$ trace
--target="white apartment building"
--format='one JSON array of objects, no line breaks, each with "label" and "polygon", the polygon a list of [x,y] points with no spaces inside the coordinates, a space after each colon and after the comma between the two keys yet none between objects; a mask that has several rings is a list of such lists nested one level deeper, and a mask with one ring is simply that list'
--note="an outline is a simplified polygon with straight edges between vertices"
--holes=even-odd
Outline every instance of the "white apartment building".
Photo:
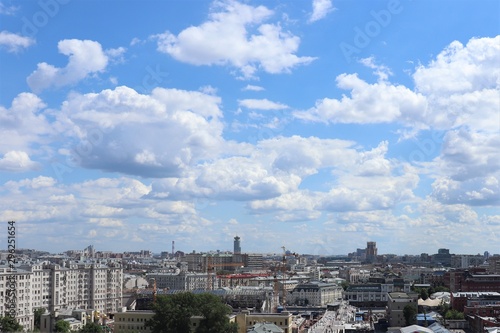
[{"label": "white apartment building", "polygon": [[33,329],[33,310],[43,308],[50,313],[65,308],[93,309],[105,313],[114,312],[121,308],[122,297],[123,271],[120,265],[115,263],[110,264],[71,262],[60,265],[44,262],[45,263],[23,264],[19,265],[13,270],[7,266],[0,266],[0,316],[5,316],[7,312],[6,303],[8,290],[12,288],[6,284],[10,276],[14,276],[16,295],[16,317],[18,321],[24,328],[29,330]]},{"label": "white apartment building", "polygon": [[[9,313],[9,308],[11,304],[14,304],[17,321],[25,328],[30,330],[33,329],[33,322],[34,318],[31,300],[33,292],[30,272],[22,269],[16,269],[14,272],[8,265],[0,266],[0,316],[7,316]],[[9,294],[15,294],[15,302],[11,303]]]},{"label": "white apartment building", "polygon": [[[205,273],[191,273],[185,272],[177,271],[174,273],[151,273],[147,274],[147,280],[155,279],[157,288],[162,289],[179,290],[190,291],[198,289],[207,289],[208,283],[209,275]],[[211,274],[212,290],[217,284],[217,278],[215,274]]]},{"label": "white apartment building", "polygon": [[354,304],[359,303],[375,302],[376,303],[381,302],[386,303],[388,300],[388,293],[395,292],[402,292],[409,293],[411,290],[411,284],[406,283],[402,286],[397,285],[389,283],[369,283],[365,284],[354,284],[350,285],[344,293],[344,298]]},{"label": "white apartment building", "polygon": [[343,289],[341,287],[334,283],[310,282],[312,283],[301,284],[297,285],[287,296],[287,303],[290,304],[314,306],[323,306],[336,301],[341,298]]}]

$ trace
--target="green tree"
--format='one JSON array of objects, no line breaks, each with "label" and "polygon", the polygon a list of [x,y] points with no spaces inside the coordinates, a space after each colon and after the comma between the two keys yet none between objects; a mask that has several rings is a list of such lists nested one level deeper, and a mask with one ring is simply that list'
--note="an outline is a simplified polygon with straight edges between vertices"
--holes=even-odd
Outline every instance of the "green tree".
[{"label": "green tree", "polygon": [[423,288],[421,289],[420,290],[420,298],[423,300],[425,300],[429,298],[427,289]]},{"label": "green tree", "polygon": [[412,325],[416,323],[416,316],[417,312],[416,307],[408,304],[403,309],[403,314],[407,326]]},{"label": "green tree", "polygon": [[18,323],[16,319],[9,316],[3,317],[0,316],[0,332],[22,332],[23,330],[23,326]]},{"label": "green tree", "polygon": [[79,332],[82,333],[104,333],[102,326],[96,323],[90,322],[92,323],[88,323],[81,328]]},{"label": "green tree", "polygon": [[450,320],[457,320],[464,319],[464,314],[455,309],[450,309],[452,310],[448,310],[445,315],[445,319]]},{"label": "green tree", "polygon": [[151,320],[148,321],[146,325],[152,328],[152,333],[165,333],[169,332],[186,333],[190,333],[190,319],[193,314],[194,316],[195,299],[195,295],[191,293],[186,292],[165,296],[161,295],[156,297],[156,301],[153,307],[154,314]]},{"label": "green tree", "polygon": [[40,329],[41,317],[41,315],[45,313],[45,308],[36,308],[38,309],[34,309],[34,325],[35,329]]},{"label": "green tree", "polygon": [[64,320],[58,320],[55,325],[55,332],[69,333],[71,329],[69,322]]},{"label": "green tree", "polygon": [[228,315],[232,312],[231,308],[222,302],[220,298],[212,294],[206,293],[196,295],[196,311],[198,315],[203,317],[195,333],[237,333],[237,325],[229,323]]},{"label": "green tree", "polygon": [[228,314],[231,314],[231,308],[223,303],[221,299],[214,295],[206,293],[196,295],[188,292],[169,295],[162,295],[157,297],[156,302],[153,307],[155,313],[152,318],[145,325],[151,328],[153,333],[166,333],[170,332],[183,333],[191,333],[191,317],[198,316],[202,318],[199,325],[196,329],[195,333],[237,333],[237,325],[229,322]]}]

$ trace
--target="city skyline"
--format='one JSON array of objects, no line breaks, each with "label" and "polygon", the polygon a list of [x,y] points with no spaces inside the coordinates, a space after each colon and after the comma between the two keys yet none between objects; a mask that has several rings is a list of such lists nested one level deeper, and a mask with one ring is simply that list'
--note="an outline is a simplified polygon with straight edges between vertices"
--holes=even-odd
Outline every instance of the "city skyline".
[{"label": "city skyline", "polygon": [[[128,249],[148,249],[156,253],[170,250],[171,241],[183,252],[233,249],[233,237],[240,236],[242,253],[280,253],[282,245],[293,252],[323,255],[346,254],[375,241],[380,254],[432,254],[442,247],[460,255],[493,252],[500,235],[500,37],[497,1],[343,1],[315,0],[295,2],[267,1],[115,1],[45,0],[26,2],[0,0],[0,222],[1,234],[6,234],[8,221],[16,220],[16,246],[55,252],[82,249],[91,244],[104,251],[124,252]],[[0,248],[7,250],[7,237],[1,237]]]}]

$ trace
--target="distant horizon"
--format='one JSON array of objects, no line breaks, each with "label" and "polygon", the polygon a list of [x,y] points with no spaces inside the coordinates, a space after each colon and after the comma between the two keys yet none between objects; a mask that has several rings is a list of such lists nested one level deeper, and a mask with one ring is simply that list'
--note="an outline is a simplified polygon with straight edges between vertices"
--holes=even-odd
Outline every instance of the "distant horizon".
[{"label": "distant horizon", "polygon": [[[499,1],[323,0],[287,1],[268,0],[126,1],[43,0],[25,1],[0,0],[0,222],[0,235],[7,233],[7,221],[16,220],[15,247],[48,248],[52,251],[93,245],[113,251],[124,248],[170,249],[172,240],[186,252],[232,247],[233,236],[239,235],[245,252],[280,253],[282,245],[294,252],[316,254],[348,253],[365,246],[367,241],[376,241],[380,252],[417,255],[448,247],[456,253],[483,253],[500,240],[500,32],[498,24]],[[0,249],[8,249],[7,237],[0,237]]]},{"label": "distant horizon", "polygon": [[[167,252],[171,255],[171,251],[163,251],[155,252],[148,249],[140,249],[134,250],[118,251],[95,249],[95,252],[129,253],[136,252],[146,251],[150,251],[154,255],[159,255],[163,252]],[[42,250],[34,248],[17,248],[18,251],[32,250],[42,252],[47,252],[51,254],[62,254],[66,252],[73,251],[82,251],[85,249],[69,249],[61,251],[56,252],[52,252],[47,250]],[[439,248],[436,252],[431,253],[429,252],[425,252],[417,254],[412,254],[406,253],[402,254],[392,253],[378,253],[377,256],[387,256],[391,255],[398,256],[419,256],[425,253],[431,256],[438,253]],[[300,255],[334,257],[345,257],[354,251],[343,254],[322,254],[300,253],[296,253]],[[282,256],[284,252],[248,252],[242,251],[241,254],[261,254]],[[450,250],[450,255],[463,255],[484,256],[484,252],[482,253],[454,253],[451,249],[447,249]],[[203,251],[197,251],[194,253],[208,253],[220,251],[222,253],[234,253],[230,250],[205,250]],[[184,253],[185,254],[189,254],[194,252],[188,251],[176,250]],[[492,253],[488,251],[490,256],[500,255],[500,253]]]}]

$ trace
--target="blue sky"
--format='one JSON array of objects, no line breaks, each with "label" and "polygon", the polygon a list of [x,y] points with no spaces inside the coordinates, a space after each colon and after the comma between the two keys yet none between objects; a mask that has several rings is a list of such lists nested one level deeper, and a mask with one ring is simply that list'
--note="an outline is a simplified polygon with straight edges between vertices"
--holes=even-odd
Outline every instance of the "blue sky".
[{"label": "blue sky", "polygon": [[317,254],[345,254],[366,246],[367,241],[377,241],[379,253],[417,254],[436,253],[438,248],[448,248],[455,254],[497,253],[500,236],[500,85],[499,1],[332,1],[326,0],[270,1],[90,1],[68,0],[0,1],[0,219],[18,221],[17,247],[59,251],[95,245],[96,249],[118,251],[146,249],[169,252],[173,239],[179,251],[231,250],[234,235],[240,235],[244,252],[281,252],[281,245],[295,252]]}]

